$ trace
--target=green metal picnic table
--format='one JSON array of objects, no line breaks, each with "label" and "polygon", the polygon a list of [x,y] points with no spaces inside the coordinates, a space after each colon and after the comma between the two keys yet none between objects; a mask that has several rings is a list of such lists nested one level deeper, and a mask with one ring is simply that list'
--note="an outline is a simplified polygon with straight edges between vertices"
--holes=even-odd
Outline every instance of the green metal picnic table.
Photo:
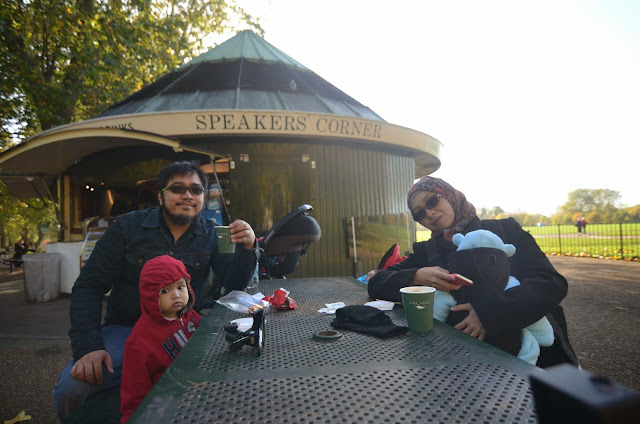
[{"label": "green metal picnic table", "polygon": [[[281,287],[289,291],[299,308],[288,311],[277,311],[266,314],[265,345],[260,356],[254,356],[247,347],[237,352],[230,352],[223,326],[233,319],[247,316],[216,305],[203,320],[199,329],[130,419],[129,423],[321,423],[436,422],[535,423],[534,401],[527,376],[537,368],[436,320],[432,333],[406,333],[386,340],[340,329],[343,337],[333,340],[318,340],[312,337],[314,333],[332,329],[330,322],[334,317],[317,313],[329,303],[363,304],[369,301],[365,285],[352,278],[302,278],[281,280],[261,280],[258,290],[267,295]],[[406,325],[403,307],[398,305],[388,313],[396,325]]]}]

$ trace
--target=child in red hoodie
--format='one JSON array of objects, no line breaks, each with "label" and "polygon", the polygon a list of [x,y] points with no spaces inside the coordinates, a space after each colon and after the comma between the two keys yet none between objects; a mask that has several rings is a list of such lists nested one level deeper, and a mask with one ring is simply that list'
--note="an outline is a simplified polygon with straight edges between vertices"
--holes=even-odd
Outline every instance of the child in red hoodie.
[{"label": "child in red hoodie", "polygon": [[142,268],[139,281],[141,308],[141,314],[125,344],[121,385],[121,422],[125,423],[197,329],[201,318],[192,308],[196,298],[190,284],[191,278],[182,262],[164,254],[149,260]]}]

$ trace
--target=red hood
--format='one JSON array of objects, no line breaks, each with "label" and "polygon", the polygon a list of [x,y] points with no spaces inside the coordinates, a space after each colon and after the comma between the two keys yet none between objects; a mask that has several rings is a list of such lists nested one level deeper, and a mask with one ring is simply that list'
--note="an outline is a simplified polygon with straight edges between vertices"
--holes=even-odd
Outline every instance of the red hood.
[{"label": "red hood", "polygon": [[182,262],[168,255],[162,255],[154,258],[146,262],[141,271],[139,282],[140,299],[142,312],[161,322],[165,320],[159,305],[159,297],[161,289],[179,280],[184,277],[187,281],[187,286],[189,293],[189,300],[187,304],[179,313],[183,314],[193,307],[195,300],[195,295],[191,287],[190,282],[191,278]]}]

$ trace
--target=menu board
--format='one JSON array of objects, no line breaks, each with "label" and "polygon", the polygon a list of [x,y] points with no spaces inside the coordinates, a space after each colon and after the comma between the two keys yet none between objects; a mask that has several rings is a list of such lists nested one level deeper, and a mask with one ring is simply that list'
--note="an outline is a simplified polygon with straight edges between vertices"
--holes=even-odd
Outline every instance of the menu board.
[{"label": "menu board", "polygon": [[415,224],[408,213],[402,213],[398,214],[392,214],[369,216],[354,217],[354,221],[353,226],[350,218],[344,220],[345,232],[348,245],[347,248],[347,258],[354,258],[353,240],[354,238],[353,230],[355,229],[356,249],[358,260],[371,259],[376,261],[380,260],[389,248],[395,244],[399,245],[401,255],[405,255],[410,251],[414,238]]},{"label": "menu board", "polygon": [[96,227],[89,230],[84,240],[83,246],[81,251],[81,255],[80,257],[82,262],[86,262],[91,254],[94,248],[97,241],[101,238],[105,231],[106,231],[107,227]]}]

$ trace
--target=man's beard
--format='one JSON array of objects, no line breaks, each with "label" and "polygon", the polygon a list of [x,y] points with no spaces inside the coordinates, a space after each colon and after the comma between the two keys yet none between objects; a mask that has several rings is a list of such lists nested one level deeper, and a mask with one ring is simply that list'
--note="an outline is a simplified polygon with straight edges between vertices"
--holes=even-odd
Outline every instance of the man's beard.
[{"label": "man's beard", "polygon": [[164,201],[161,205],[161,210],[166,218],[168,218],[173,224],[181,226],[189,225],[196,219],[199,214],[195,215],[196,216],[180,215],[172,214],[165,206]]}]

